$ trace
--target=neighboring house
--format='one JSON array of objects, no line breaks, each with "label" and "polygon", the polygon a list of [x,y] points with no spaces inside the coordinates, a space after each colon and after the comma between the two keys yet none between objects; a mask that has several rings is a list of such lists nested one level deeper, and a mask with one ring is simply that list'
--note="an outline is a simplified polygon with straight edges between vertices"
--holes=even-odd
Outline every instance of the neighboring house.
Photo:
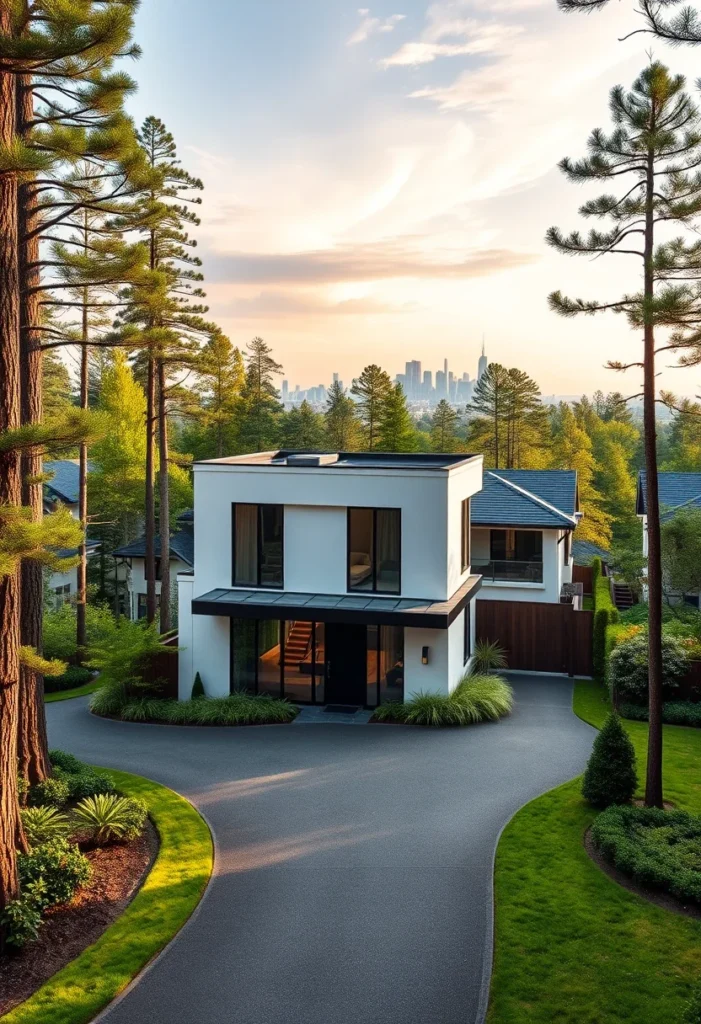
[{"label": "neighboring house", "polygon": [[418,454],[318,454],[278,451],[201,462],[194,466],[194,525],[195,569],[179,574],[180,697],[189,699],[195,675],[199,672],[208,696],[221,696],[239,688],[309,703],[375,706],[386,701],[407,698],[423,690],[452,691],[471,664],[475,626],[472,605],[482,580],[470,567],[470,503],[482,488],[482,456]]},{"label": "neighboring house", "polygon": [[[658,494],[662,521],[672,516],[681,509],[691,507],[701,508],[701,473],[673,472],[659,472],[658,477]],[[646,471],[639,471],[637,488],[636,513],[641,520],[643,528],[643,556],[648,557],[648,537],[646,499]],[[698,607],[701,602],[698,594],[680,595],[679,599]],[[643,587],[644,597],[647,601],[647,587]]]},{"label": "neighboring house", "polygon": [[[52,477],[44,485],[44,511],[48,513],[54,510],[59,503],[67,506],[75,519],[79,519],[79,465],[77,461],[66,460],[44,462],[44,472]],[[49,576],[48,586],[54,595],[56,607],[73,599],[77,593],[77,566],[63,572],[54,572]],[[88,540],[86,545],[88,558],[100,549],[99,542]],[[74,557],[78,554],[77,548],[58,551],[59,556],[67,558]]]},{"label": "neighboring house", "polygon": [[[147,583],[146,579],[145,562],[146,551],[145,536],[141,537],[113,551],[113,556],[126,562],[128,567],[127,584],[129,615],[134,620],[144,618],[146,614]],[[170,563],[172,594],[176,593],[177,574],[192,568],[194,564],[193,523],[193,513],[189,510],[178,517],[178,531],[170,537]],[[161,579],[160,536],[155,537],[156,573],[156,588],[157,606],[160,606]]]},{"label": "neighboring house", "polygon": [[483,576],[480,600],[518,601],[559,603],[564,585],[572,583],[572,536],[581,517],[576,472],[561,470],[485,470],[483,488],[473,499],[471,506],[472,528],[472,567]]}]

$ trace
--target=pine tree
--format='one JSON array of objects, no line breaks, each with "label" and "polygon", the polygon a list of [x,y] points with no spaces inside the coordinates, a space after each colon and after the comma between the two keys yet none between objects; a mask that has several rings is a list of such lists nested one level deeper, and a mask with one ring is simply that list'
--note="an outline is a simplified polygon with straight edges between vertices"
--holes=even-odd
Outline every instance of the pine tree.
[{"label": "pine tree", "polygon": [[577,474],[578,488],[583,517],[577,529],[577,538],[583,541],[588,541],[608,551],[611,541],[611,518],[602,507],[602,499],[593,483],[596,466],[592,442],[584,429],[577,422],[571,407],[565,403],[561,403],[553,415],[552,468],[576,470]]},{"label": "pine tree", "polygon": [[67,411],[72,405],[72,383],[70,373],[66,364],[55,351],[49,350],[43,355],[42,364],[43,380],[42,384],[43,400],[43,415],[46,422],[62,418]]},{"label": "pine tree", "polygon": [[208,340],[199,353],[196,364],[197,384],[193,394],[193,401],[183,410],[196,424],[185,431],[182,440],[186,450],[191,451],[196,459],[219,458],[238,452],[239,421],[242,411],[242,395],[245,378],[245,369],[242,353],[220,332],[215,332]]},{"label": "pine tree", "polygon": [[358,448],[360,437],[360,433],[355,404],[338,381],[334,381],[328,393],[327,404],[324,415],[326,426],[326,431],[330,445],[336,452],[352,452]]},{"label": "pine tree", "polygon": [[662,807],[662,655],[661,650],[662,592],[656,425],[655,328],[673,328],[664,348],[682,350],[684,362],[695,359],[699,343],[687,326],[701,321],[701,304],[698,289],[686,282],[699,276],[700,243],[683,239],[656,246],[656,227],[660,222],[680,229],[694,227],[701,212],[701,179],[697,171],[701,156],[700,112],[684,92],[684,78],[671,76],[665,67],[654,61],[640,74],[629,93],[619,86],[612,90],[610,104],[614,128],[610,136],[597,128],[589,138],[589,156],[579,161],[563,160],[560,167],[572,182],[599,180],[614,182],[621,178],[624,190],[619,197],[607,194],[583,204],[580,214],[610,222],[609,231],[592,230],[585,239],[578,231],[566,236],[554,227],[548,231],[547,241],[562,253],[593,255],[623,253],[639,257],[641,272],[641,290],[610,302],[572,300],[556,292],[550,297],[551,308],[562,315],[592,314],[609,310],[625,315],[631,328],[641,335],[642,358],[629,364],[610,362],[611,369],[624,370],[632,366],[643,371],[643,415],[648,519],[649,647],[649,737],[646,794],[646,805]]},{"label": "pine tree", "polygon": [[526,373],[516,368],[508,369],[499,364],[490,364],[476,386],[468,412],[470,419],[468,427],[469,446],[486,454],[489,463],[495,468],[538,468],[546,463],[549,436],[546,411],[540,403],[540,388]]},{"label": "pine tree", "polygon": [[401,384],[395,383],[390,389],[382,405],[377,436],[379,450],[390,452],[413,452],[418,450],[417,432],[407,407],[405,395]]},{"label": "pine tree", "polygon": [[298,408],[294,408],[284,414],[281,423],[282,444],[285,448],[323,450],[326,445],[326,436],[323,417],[314,411],[305,399]]},{"label": "pine tree", "polygon": [[[697,11],[683,0],[637,0],[634,11],[643,17],[643,27],[634,30],[635,34],[640,32],[656,36],[673,44],[684,43],[696,44],[701,43],[701,22]],[[603,9],[610,0],[557,0],[559,8],[567,13],[576,11],[587,13]]]},{"label": "pine tree", "polygon": [[617,713],[611,713],[595,739],[593,749],[583,778],[582,795],[595,807],[603,809],[612,805],[630,804],[637,787],[636,754],[632,743]]},{"label": "pine tree", "polygon": [[271,349],[262,338],[256,337],[247,345],[247,365],[242,395],[243,401],[243,413],[240,438],[243,451],[261,451],[272,447],[277,443],[278,431],[277,418],[282,408],[273,378],[282,372],[282,366],[273,359]]},{"label": "pine tree", "polygon": [[442,453],[454,453],[458,448],[457,428],[459,421],[459,415],[446,400],[442,399],[437,405],[433,415],[431,423],[430,442],[432,451]]},{"label": "pine tree", "polygon": [[392,389],[392,383],[388,374],[375,364],[370,364],[364,368],[359,378],[353,380],[351,392],[358,400],[357,404],[360,418],[363,426],[363,446],[366,451],[373,451],[378,447],[380,422],[385,404]]}]

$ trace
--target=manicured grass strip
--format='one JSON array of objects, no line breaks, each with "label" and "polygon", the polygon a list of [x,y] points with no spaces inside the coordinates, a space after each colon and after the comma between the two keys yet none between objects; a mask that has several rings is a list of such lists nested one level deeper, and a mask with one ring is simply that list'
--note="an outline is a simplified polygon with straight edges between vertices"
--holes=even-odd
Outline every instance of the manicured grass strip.
[{"label": "manicured grass strip", "polygon": [[[678,1024],[694,983],[701,975],[701,922],[660,909],[617,885],[590,860],[583,846],[583,835],[596,813],[581,799],[580,780],[573,781],[528,804],[514,818],[504,832],[498,848],[495,874],[496,940],[489,1023],[500,1024]],[[701,733],[692,730],[665,726],[665,795],[683,808],[697,813],[701,812]],[[600,727],[609,709],[604,690],[594,682],[577,682],[574,707],[577,714],[591,724]],[[647,723],[624,722],[636,748],[641,783],[644,776]]]},{"label": "manicured grass strip", "polygon": [[94,680],[83,686],[68,690],[51,693],[46,693],[44,699],[46,703],[62,701],[91,694],[97,690],[102,684],[99,680]]},{"label": "manicured grass strip", "polygon": [[172,791],[148,779],[118,771],[108,771],[120,793],[145,799],[161,840],[158,856],[140,891],[119,919],[89,948],[52,978],[28,1000],[3,1017],[3,1024],[85,1024],[128,985],[132,979],[173,937],[188,919],[199,902],[211,874],[213,859],[212,839],[207,824],[190,803]]}]

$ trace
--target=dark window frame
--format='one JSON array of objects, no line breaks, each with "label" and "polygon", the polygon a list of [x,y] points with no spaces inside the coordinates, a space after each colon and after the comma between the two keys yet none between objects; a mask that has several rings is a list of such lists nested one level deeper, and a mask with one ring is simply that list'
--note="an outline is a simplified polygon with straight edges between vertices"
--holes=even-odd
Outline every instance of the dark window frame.
[{"label": "dark window frame", "polygon": [[[369,593],[392,596],[401,596],[402,590],[402,509],[394,507],[347,506],[347,515],[346,587],[349,594]],[[377,587],[377,512],[397,512],[399,517],[399,529],[398,533],[399,543],[398,590],[382,590]],[[369,511],[373,512],[371,565],[372,573],[372,587],[369,591],[351,587],[350,558],[352,548],[351,543],[351,517],[353,511]]]},{"label": "dark window frame", "polygon": [[[231,516],[231,532],[232,548],[231,552],[232,586],[245,589],[284,590],[285,546],[285,504],[270,502],[265,503],[257,502],[233,502]],[[253,506],[257,509],[256,518],[256,567],[257,583],[237,583],[236,578],[236,511],[239,506]],[[279,584],[261,583],[263,554],[262,508],[280,508],[281,516],[281,579]]]},{"label": "dark window frame", "polygon": [[566,530],[564,540],[564,566],[569,568],[571,557],[571,532]]},{"label": "dark window frame", "polygon": [[[500,527],[500,528],[490,528],[490,561],[521,561],[538,562],[542,564],[543,558],[543,531],[538,529],[531,529]],[[540,557],[532,557],[528,559],[511,559],[507,557],[506,553],[508,549],[508,533],[514,533],[514,551],[517,551],[517,534],[535,534],[540,536]],[[494,544],[495,534],[505,534],[505,547],[504,556],[495,555],[494,550]]]},{"label": "dark window frame", "polygon": [[470,498],[468,497],[462,501],[461,508],[461,573],[464,574],[470,568],[471,552],[471,542],[470,531],[471,527],[470,506]]},{"label": "dark window frame", "polygon": [[464,665],[466,665],[472,656],[472,639],[471,624],[472,614],[471,616],[472,603],[470,602],[465,606],[464,613]]}]

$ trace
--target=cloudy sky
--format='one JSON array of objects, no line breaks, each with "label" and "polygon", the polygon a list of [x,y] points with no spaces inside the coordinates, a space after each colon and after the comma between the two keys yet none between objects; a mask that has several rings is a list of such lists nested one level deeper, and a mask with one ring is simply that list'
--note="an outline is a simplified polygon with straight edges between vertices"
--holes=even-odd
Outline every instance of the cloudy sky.
[{"label": "cloudy sky", "polygon": [[[612,84],[630,84],[647,60],[646,49],[695,80],[700,54],[668,48],[644,35],[617,41],[638,25],[631,0],[616,0],[600,15],[562,15],[551,0],[377,0],[367,9],[344,0],[198,0],[144,0],[137,29],[144,57],[134,70],[141,89],[131,106],[135,117],[158,114],[174,133],[184,165],[206,182],[199,238],[212,313],[239,346],[258,333],[272,345],[292,385],[327,382],[334,370],[347,382],[372,360],[394,373],[413,357],[435,370],[446,356],[453,370],[474,374],[483,333],[490,358],[531,372],[546,393],[572,394],[599,387],[638,391],[634,372],[624,381],[602,368],[607,358],[634,358],[639,344],[617,317],[563,321],[547,310],[546,295],[556,288],[575,295],[613,297],[636,287],[638,265],[623,256],[598,261],[568,260],[546,249],[542,239],[549,224],[574,229],[585,192],[562,180],[555,163],[564,155],[581,155],[590,129],[608,124],[607,97]],[[681,393],[694,394],[700,384],[696,370],[666,370],[661,382]]]}]

